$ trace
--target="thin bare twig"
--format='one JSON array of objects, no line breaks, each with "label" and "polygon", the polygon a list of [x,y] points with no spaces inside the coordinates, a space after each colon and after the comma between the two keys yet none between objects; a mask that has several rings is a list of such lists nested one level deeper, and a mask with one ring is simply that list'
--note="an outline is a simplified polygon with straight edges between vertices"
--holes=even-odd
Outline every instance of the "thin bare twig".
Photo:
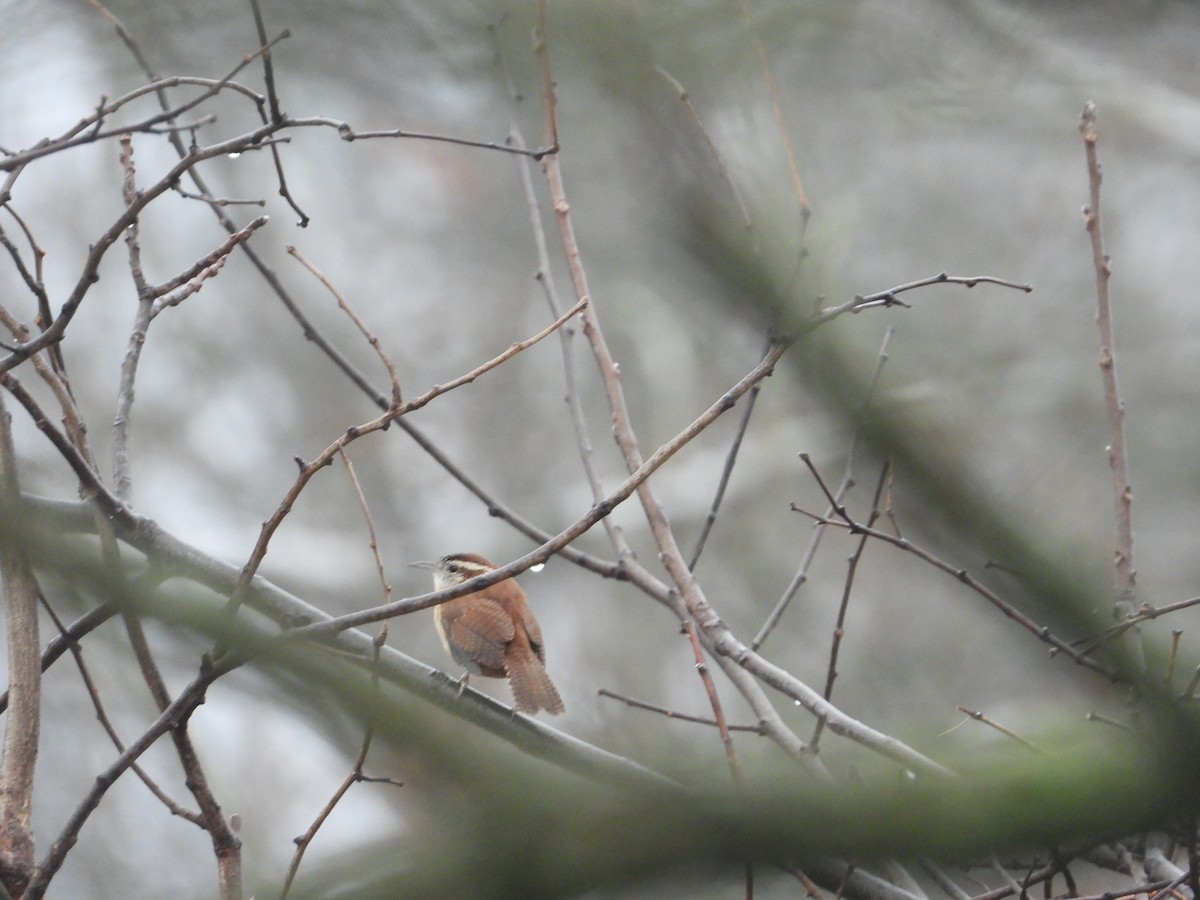
[{"label": "thin bare twig", "polygon": [[379,340],[367,326],[365,322],[349,304],[343,295],[324,274],[293,245],[288,245],[286,251],[295,258],[324,285],[336,299],[339,307],[351,320],[378,355],[388,373],[391,386],[391,405],[398,406],[402,403],[402,392],[398,374],[395,364],[383,348]]},{"label": "thin bare twig", "polygon": [[991,719],[981,712],[976,710],[972,710],[962,706],[956,706],[957,710],[970,719],[986,725],[1019,743],[1023,746],[1041,755],[1046,755],[1046,751],[1034,743],[1022,737],[1006,727]]},{"label": "thin bare twig", "polygon": [[[338,453],[345,466],[368,531],[369,545],[376,567],[377,576],[380,582],[381,600],[385,605],[391,599],[392,589],[380,552],[375,524],[364,492],[351,458],[342,447]],[[377,639],[381,645],[387,640],[387,623],[385,622]]]},{"label": "thin bare twig", "polygon": [[200,290],[204,282],[217,275],[234,248],[246,241],[260,228],[268,223],[269,217],[264,214],[231,234],[207,255],[194,263],[185,270],[162,284],[148,287],[149,294],[156,298],[152,308],[152,316],[157,316],[167,308],[177,306]]},{"label": "thin bare twig", "polygon": [[[614,699],[630,707],[660,714],[666,718],[674,720],[716,727],[718,723],[713,719],[708,719],[684,714],[667,708],[628,697],[606,689],[601,689],[596,692],[598,696]],[[729,731],[738,731],[761,735],[765,733],[761,725],[748,725],[728,724]]]},{"label": "thin bare twig", "polygon": [[553,152],[553,148],[528,149],[501,142],[476,140],[434,133],[422,132],[399,128],[386,130],[364,131],[355,131],[348,123],[321,117],[307,117],[290,120],[293,125],[301,127],[308,126],[322,126],[335,128],[342,139],[348,142],[360,140],[388,138],[421,140],[495,151],[528,157],[537,161],[547,154]]},{"label": "thin bare twig", "polygon": [[656,65],[655,69],[675,90],[681,102],[691,117],[704,142],[705,146],[715,163],[720,180],[729,188],[741,215],[744,228],[748,234],[754,235],[754,225],[745,201],[732,178],[718,148],[698,111],[692,102],[688,91],[676,78],[660,65]]},{"label": "thin bare twig", "polygon": [[1097,635],[1079,638],[1072,641],[1072,645],[1080,648],[1085,652],[1092,652],[1104,642],[1120,636],[1143,622],[1154,620],[1165,615],[1200,604],[1200,596],[1160,607],[1153,607],[1143,602],[1138,608],[1136,614],[1123,621],[1109,627]]},{"label": "thin bare twig", "polygon": [[266,207],[266,201],[260,198],[246,199],[219,197],[190,192],[178,187],[175,192],[181,197],[199,201],[219,208],[229,206],[249,206]]},{"label": "thin bare twig", "polygon": [[742,779],[742,766],[733,743],[731,731],[706,659],[705,653],[697,634],[695,623],[686,619],[683,624],[683,628],[693,650],[694,664],[714,714],[714,718],[725,752],[727,762],[735,783]]},{"label": "thin bare twig", "polygon": [[[1120,398],[1115,367],[1115,344],[1109,285],[1111,274],[1110,258],[1104,249],[1101,219],[1101,170],[1097,152],[1096,110],[1093,103],[1087,102],[1081,117],[1079,129],[1084,145],[1089,181],[1089,202],[1083,211],[1085,227],[1090,238],[1096,279],[1097,303],[1096,320],[1100,336],[1099,358],[1109,429],[1108,459],[1113,482],[1116,529],[1116,552],[1114,557],[1117,595],[1114,615],[1124,620],[1134,614],[1136,603],[1136,577],[1133,558],[1132,491],[1129,480],[1127,451],[1124,429],[1124,405]],[[1146,662],[1140,651],[1140,642],[1131,639],[1126,645],[1136,653],[1143,668]]]},{"label": "thin bare twig", "polygon": [[[132,485],[128,447],[130,415],[134,398],[136,375],[147,332],[153,313],[153,297],[150,293],[141,265],[138,219],[134,218],[125,232],[125,239],[128,250],[130,271],[137,295],[137,305],[122,364],[117,394],[117,406],[113,421],[113,465],[114,491],[122,502],[128,503],[131,497]],[[136,172],[133,156],[132,134],[124,134],[120,140],[120,160],[124,171],[123,198],[128,208],[137,199]]]},{"label": "thin bare twig", "polygon": [[906,302],[899,299],[899,294],[922,287],[940,284],[956,284],[971,288],[985,282],[1011,288],[1027,293],[1033,290],[1031,285],[991,276],[951,276],[943,272],[937,275],[900,285],[877,293],[866,295],[859,295],[837,306],[819,309],[803,325],[802,331],[810,331],[848,312],[857,312],[868,308],[880,306],[909,306]]},{"label": "thin bare twig", "polygon": [[[260,44],[264,48],[261,53],[264,79],[271,122],[282,124],[285,120],[277,94],[272,56],[271,44],[268,40],[262,12],[258,0],[249,0]],[[278,147],[272,144],[270,150],[279,186],[279,194],[299,216],[298,227],[306,227],[310,220],[309,216],[301,209],[291,192],[287,181]]]},{"label": "thin bare twig", "polygon": [[[65,365],[58,347],[50,347],[44,355],[51,361],[48,365],[42,353],[36,353],[29,359],[35,372],[49,387],[58,403],[69,442],[78,449],[80,456],[90,464],[92,457],[86,428],[67,382]],[[14,318],[8,310],[0,306],[0,323],[10,330],[19,342],[29,340],[29,330]]]},{"label": "thin bare twig", "polygon": [[[703,524],[688,564],[690,570],[695,571],[711,530],[714,525],[726,491],[761,388],[761,384],[757,384],[749,393],[745,407],[734,434],[710,508]],[[770,349],[769,340],[764,352]]]},{"label": "thin bare twig", "polygon": [[[825,686],[823,695],[826,700],[831,700],[833,687],[838,675],[837,664],[841,644],[844,636],[846,615],[858,566],[866,549],[867,537],[862,535],[849,560],[847,573],[833,633]],[[868,524],[873,525],[881,514],[881,500],[885,485],[890,475],[891,461],[887,460],[883,465],[873,499]],[[813,736],[809,743],[814,752],[819,744],[825,723],[823,718],[818,717]]]},{"label": "thin bare twig", "polygon": [[1085,721],[1101,723],[1125,731],[1133,731],[1133,726],[1127,723],[1117,720],[1091,709],[1085,716]]},{"label": "thin bare twig", "polygon": [[1182,636],[1182,630],[1176,629],[1172,631],[1172,636],[1165,673],[1163,679],[1163,683],[1169,690],[1174,678],[1174,674],[1178,655],[1179,643]]},{"label": "thin bare twig", "polygon": [[[34,297],[38,311],[37,320],[39,327],[44,328],[49,322],[52,316],[48,296],[43,279],[43,263],[45,252],[37,243],[27,225],[9,203],[4,203],[4,210],[14,217],[30,245],[30,251],[33,256],[34,272],[29,270],[19,249],[0,227],[0,242],[8,251],[19,274]],[[52,367],[65,381],[66,375],[60,348],[54,347],[50,354]],[[15,177],[15,171],[11,177]]]}]

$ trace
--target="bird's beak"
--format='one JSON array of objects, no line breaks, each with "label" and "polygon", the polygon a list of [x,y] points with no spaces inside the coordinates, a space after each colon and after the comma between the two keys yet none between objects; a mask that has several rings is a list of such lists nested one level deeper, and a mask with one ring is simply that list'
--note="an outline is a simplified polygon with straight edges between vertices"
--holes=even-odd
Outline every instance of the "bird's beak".
[{"label": "bird's beak", "polygon": [[437,568],[438,563],[435,561],[417,561],[409,564],[409,567],[421,568],[431,570]]}]

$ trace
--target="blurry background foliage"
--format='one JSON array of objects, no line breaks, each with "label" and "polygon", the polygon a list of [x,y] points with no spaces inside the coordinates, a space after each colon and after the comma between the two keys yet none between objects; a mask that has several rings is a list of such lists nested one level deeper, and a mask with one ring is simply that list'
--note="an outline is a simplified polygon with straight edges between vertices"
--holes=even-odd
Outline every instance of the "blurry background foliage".
[{"label": "blurry background foliage", "polygon": [[[757,2],[551,3],[550,37],[567,192],[598,314],[620,368],[643,454],[672,437],[757,362],[776,303],[788,317],[940,272],[992,275],[1034,285],[1032,295],[991,285],[931,287],[904,295],[910,306],[846,315],[795,346],[765,385],[698,575],[722,618],[748,643],[794,574],[813,527],[788,504],[823,510],[826,502],[796,454],[807,451],[829,482],[837,483],[885,328],[895,327],[857,463],[852,508],[864,518],[884,454],[896,455],[894,509],[907,537],[972,572],[1071,638],[1086,615],[1109,616],[1114,525],[1095,329],[1094,271],[1079,212],[1088,191],[1077,121],[1085,99],[1100,108],[1107,248],[1114,258],[1117,350],[1134,485],[1139,599],[1160,606],[1198,593],[1200,308],[1191,297],[1197,279],[1200,7],[1182,2]],[[397,362],[407,397],[451,378],[547,324],[526,206],[510,155],[417,140],[343,143],[332,129],[299,129],[281,149],[290,187],[312,222],[298,230],[263,152],[204,164],[222,196],[266,198],[271,224],[252,240],[319,327],[383,389],[378,361],[321,287],[283,252],[294,243],[339,286]],[[304,460],[375,410],[304,337],[246,261],[235,252],[218,278],[155,322],[143,358],[133,421],[134,508],[202,551],[239,566]],[[954,711],[975,707],[1024,734],[1091,747],[1114,733],[1081,720],[1090,709],[1126,719],[1126,693],[1058,657],[949,578],[891,547],[871,544],[856,577],[833,701],[848,713],[942,760],[987,759],[1005,740]],[[358,130],[397,128],[503,142],[514,113],[530,145],[544,142],[530,3],[326,3],[265,2],[268,33],[292,32],[273,52],[283,110],[344,120]],[[728,779],[716,733],[596,697],[602,687],[702,717],[710,711],[675,619],[631,587],[555,561],[522,579],[547,635],[549,668],[569,707],[556,728],[664,771],[722,786]],[[287,667],[246,668],[217,683],[192,728],[226,812],[241,814],[248,884],[278,884],[292,845],[348,768],[361,736],[362,688]],[[413,415],[414,423],[498,498],[553,533],[590,506],[563,396],[560,347],[555,337]],[[145,80],[113,30],[88,3],[8,0],[0,8],[0,146],[26,148]],[[466,549],[505,562],[531,548],[395,428],[353,446],[396,597],[425,592],[425,576],[404,564]],[[205,896],[212,881],[207,837],[163,813],[134,780],[126,780],[89,825],[54,888],[67,897]],[[273,542],[261,574],[333,615],[380,602],[360,511],[339,464],[316,477]],[[388,865],[390,845],[464,803],[451,766],[439,776],[399,717],[367,766],[407,781],[404,790],[352,789],[311,849],[304,873],[356,859]],[[91,243],[122,209],[116,142],[105,141],[29,167],[12,198],[46,249],[46,284],[56,309]],[[258,45],[245,3],[110,3],[160,73],[219,77]],[[114,393],[135,299],[123,246],[114,246],[62,349],[105,472]],[[46,842],[113,751],[94,726],[75,673],[63,662],[48,672],[36,818]],[[773,662],[820,687],[852,538],[831,530],[800,594],[763,650]],[[740,404],[653,478],[686,551],[699,532],[742,408]],[[166,195],[142,216],[143,264],[152,282],[179,271],[222,239],[203,205]],[[116,627],[87,649],[117,724],[135,735],[151,708]],[[18,410],[14,414],[24,491],[68,500],[77,495],[69,470]],[[625,477],[589,352],[579,336],[574,343],[599,474],[610,490]],[[209,641],[192,629],[148,620],[175,684],[184,684]],[[427,612],[392,623],[389,645],[450,672]],[[757,49],[764,50],[813,213],[804,231]],[[751,231],[661,67],[685,86],[750,214]],[[1144,628],[1156,665],[1173,629],[1183,629],[1181,679],[1197,664],[1189,612]],[[509,767],[519,755],[449,718],[412,713],[441,738],[456,734]],[[881,769],[878,758],[827,735],[822,754],[837,777]],[[736,866],[714,884],[681,878],[629,888],[668,897],[737,892]],[[223,95],[203,141],[252,128],[248,107]],[[613,514],[648,567],[657,555],[635,501]],[[737,736],[746,764],[779,773],[783,755],[764,738]],[[138,138],[136,163],[145,182],[171,163],[165,143]],[[534,170],[559,291],[571,297],[541,174]],[[505,62],[524,99],[513,111],[488,27],[496,24]],[[15,271],[2,266],[4,303],[27,302]],[[799,896],[796,884],[769,874],[760,895]],[[169,780],[177,763],[159,746],[145,764]],[[753,718],[717,673],[731,720]],[[784,718],[806,738],[812,717],[781,702]],[[611,557],[598,526],[577,546]],[[472,684],[508,702],[503,684]],[[238,76],[260,89],[257,63]],[[1025,577],[983,569],[990,558]]]}]

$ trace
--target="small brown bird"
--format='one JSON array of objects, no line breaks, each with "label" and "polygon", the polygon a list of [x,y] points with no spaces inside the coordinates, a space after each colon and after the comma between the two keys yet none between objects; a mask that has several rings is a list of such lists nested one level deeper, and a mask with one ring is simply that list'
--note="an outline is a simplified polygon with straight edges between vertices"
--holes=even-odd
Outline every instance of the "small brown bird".
[{"label": "small brown bird", "polygon": [[[434,607],[435,624],[443,644],[451,657],[470,673],[509,680],[517,710],[531,714],[543,709],[553,715],[564,712],[565,707],[545,668],[545,652],[540,628],[529,607],[525,593],[513,579],[506,579],[488,587]],[[460,552],[435,561],[412,563],[414,567],[425,568],[432,572],[435,590],[441,590],[494,570],[496,566],[482,556]]]}]

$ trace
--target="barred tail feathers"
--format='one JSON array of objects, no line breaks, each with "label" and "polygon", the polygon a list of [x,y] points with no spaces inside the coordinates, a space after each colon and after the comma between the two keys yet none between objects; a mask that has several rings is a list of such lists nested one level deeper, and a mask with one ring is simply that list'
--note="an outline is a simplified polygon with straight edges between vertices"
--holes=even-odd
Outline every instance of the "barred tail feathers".
[{"label": "barred tail feathers", "polygon": [[506,653],[505,668],[513,695],[516,709],[532,715],[542,709],[553,716],[565,712],[565,706],[541,660],[535,655],[529,647],[522,648],[525,652],[521,654],[516,646],[512,646],[509,651],[519,651],[511,656]]}]

